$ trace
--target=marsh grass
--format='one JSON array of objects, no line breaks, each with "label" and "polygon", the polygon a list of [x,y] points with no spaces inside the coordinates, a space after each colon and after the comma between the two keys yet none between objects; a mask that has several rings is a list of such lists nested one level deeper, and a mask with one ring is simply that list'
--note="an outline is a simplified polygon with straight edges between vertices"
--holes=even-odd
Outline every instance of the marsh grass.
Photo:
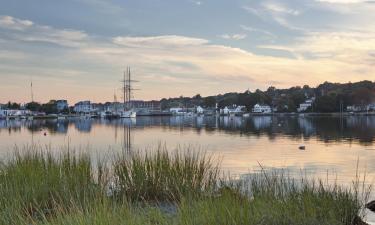
[{"label": "marsh grass", "polygon": [[[151,153],[139,152],[126,155],[115,155],[111,163],[97,162],[94,166],[89,155],[67,151],[56,154],[36,149],[16,151],[11,158],[1,163],[0,170],[0,224],[80,225],[161,224],[169,224],[198,225],[202,224],[297,225],[352,225],[355,218],[359,215],[368,196],[370,189],[361,182],[358,175],[351,187],[343,187],[336,183],[328,184],[321,180],[295,179],[280,171],[261,172],[240,180],[223,179],[216,160],[202,152],[192,150],[169,152],[163,149]],[[165,210],[164,205],[170,205],[175,210]],[[113,192],[108,193],[109,187]]]},{"label": "marsh grass", "polygon": [[219,165],[214,163],[211,157],[199,151],[195,152],[191,150],[184,151],[178,150],[172,153],[160,149],[155,152],[147,153],[136,152],[129,158],[120,157],[120,159],[115,161],[114,166],[115,176],[117,179],[117,185],[119,189],[116,194],[123,196],[132,201],[169,201],[178,202],[183,197],[191,196],[192,197],[213,191],[217,183],[219,176]]}]

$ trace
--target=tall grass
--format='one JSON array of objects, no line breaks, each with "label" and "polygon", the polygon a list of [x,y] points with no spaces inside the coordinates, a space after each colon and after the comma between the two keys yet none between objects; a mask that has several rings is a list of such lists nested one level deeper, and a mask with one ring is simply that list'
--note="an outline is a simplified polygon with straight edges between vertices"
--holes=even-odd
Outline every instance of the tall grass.
[{"label": "tall grass", "polygon": [[152,153],[146,153],[136,152],[129,158],[123,158],[116,161],[114,165],[115,176],[117,178],[117,187],[119,188],[117,193],[133,201],[178,201],[184,196],[194,196],[209,192],[213,190],[217,183],[219,172],[218,165],[213,162],[211,157],[209,157],[203,153],[191,151],[176,151],[173,153],[169,153],[160,149]]},{"label": "tall grass", "polygon": [[[327,184],[319,180],[314,181],[306,179],[296,180],[280,172],[260,173],[243,180],[221,180],[219,167],[215,160],[201,152],[188,150],[171,153],[162,149],[152,153],[138,152],[125,156],[115,155],[110,164],[98,163],[94,165],[88,154],[78,154],[68,151],[53,155],[50,151],[27,150],[16,151],[11,158],[2,162],[0,168],[0,224],[80,225],[161,224],[169,224],[196,225],[200,224],[287,225],[355,225],[354,221],[360,213],[363,206],[360,189],[361,183],[357,180],[350,189],[336,184]],[[368,196],[368,188],[364,196]]]},{"label": "tall grass", "polygon": [[47,217],[53,216],[56,212],[62,208],[68,208],[73,205],[83,206],[89,203],[91,199],[95,198],[102,192],[99,184],[93,180],[93,173],[89,156],[84,154],[76,155],[70,152],[64,152],[56,156],[47,151],[22,151],[17,150],[11,159],[1,164],[0,169],[0,224],[13,224],[9,222],[15,218],[20,217],[28,219]]}]

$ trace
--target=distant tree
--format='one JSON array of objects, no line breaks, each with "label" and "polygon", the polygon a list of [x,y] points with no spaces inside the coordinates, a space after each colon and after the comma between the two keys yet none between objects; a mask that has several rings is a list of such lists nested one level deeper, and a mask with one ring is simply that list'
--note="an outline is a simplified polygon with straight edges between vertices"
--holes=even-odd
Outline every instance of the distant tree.
[{"label": "distant tree", "polygon": [[205,105],[203,106],[210,107],[214,107],[216,104],[216,98],[212,96],[204,98],[203,104]]},{"label": "distant tree", "polygon": [[40,111],[42,106],[40,106],[42,105],[36,102],[31,102],[26,104],[26,109],[30,110],[31,111]]},{"label": "distant tree", "polygon": [[336,106],[337,103],[336,98],[334,95],[323,95],[325,96],[318,97],[316,100],[314,105],[317,112],[333,112],[338,111],[338,110]]},{"label": "distant tree", "polygon": [[201,95],[199,94],[198,94],[194,96],[193,99],[202,99]]},{"label": "distant tree", "polygon": [[21,108],[20,104],[13,102],[13,103],[9,101],[7,105],[7,108],[10,109],[20,109]]},{"label": "distant tree", "polygon": [[54,114],[58,113],[56,101],[55,100],[51,100],[47,103],[42,105],[41,107],[41,111],[46,113],[49,114]]}]

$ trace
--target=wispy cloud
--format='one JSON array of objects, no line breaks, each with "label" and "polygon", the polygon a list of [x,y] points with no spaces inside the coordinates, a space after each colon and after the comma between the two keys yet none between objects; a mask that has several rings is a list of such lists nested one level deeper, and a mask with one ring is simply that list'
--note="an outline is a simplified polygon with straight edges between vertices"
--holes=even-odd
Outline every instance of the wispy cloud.
[{"label": "wispy cloud", "polygon": [[25,20],[14,18],[10,16],[0,16],[0,27],[3,28],[18,30],[24,30],[32,26],[33,24],[33,22],[29,20]]},{"label": "wispy cloud", "polygon": [[[0,33],[2,28],[6,33],[11,35],[13,39],[18,40],[29,42],[47,42],[59,45],[66,46],[76,46],[82,44],[84,40],[85,40],[89,37],[85,32],[76,30],[68,29],[56,29],[52,27],[48,26],[34,24],[32,21],[26,20],[17,19],[10,16],[0,16]],[[14,32],[9,32],[9,30],[14,30]]]},{"label": "wispy cloud", "polygon": [[274,13],[285,14],[293,15],[296,16],[300,14],[300,11],[298,10],[286,7],[286,6],[279,3],[273,2],[264,2],[263,5],[265,9]]},{"label": "wispy cloud", "polygon": [[272,38],[277,38],[277,35],[274,34],[268,31],[261,29],[248,26],[244,25],[240,25],[241,29],[243,29],[245,31],[252,32],[261,33],[268,36]]},{"label": "wispy cloud", "polygon": [[223,34],[221,35],[218,36],[224,39],[231,40],[241,40],[246,38],[248,36],[245,34]]},{"label": "wispy cloud", "polygon": [[163,47],[169,48],[170,47],[176,47],[198,45],[207,44],[208,40],[198,38],[194,38],[182,36],[172,35],[166,35],[164,36],[141,37],[131,37],[127,36],[123,37],[119,36],[120,37],[115,37],[113,40],[114,43],[120,45],[138,47],[136,46],[150,47],[154,47],[158,48]]}]

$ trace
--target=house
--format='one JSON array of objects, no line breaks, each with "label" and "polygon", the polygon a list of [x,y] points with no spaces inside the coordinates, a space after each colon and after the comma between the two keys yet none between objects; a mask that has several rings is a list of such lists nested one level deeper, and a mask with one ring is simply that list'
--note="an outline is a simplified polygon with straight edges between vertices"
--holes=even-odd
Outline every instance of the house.
[{"label": "house", "polygon": [[179,108],[177,107],[175,108],[170,108],[169,111],[173,114],[180,114],[184,113],[185,110],[183,108]]},{"label": "house", "polygon": [[353,105],[349,105],[351,106],[347,106],[346,111],[349,112],[358,112],[363,111],[363,108],[361,106]]},{"label": "house", "polygon": [[242,114],[246,111],[246,107],[244,106],[240,106],[234,105],[230,107],[226,106],[224,109],[220,109],[220,114],[223,115],[238,115]]},{"label": "house", "polygon": [[373,104],[369,104],[367,107],[367,111],[375,111],[375,103],[371,103]]},{"label": "house", "polygon": [[312,107],[313,104],[315,100],[315,98],[312,98],[305,101],[305,102],[300,104],[299,108],[297,108],[298,113],[299,112],[303,112]]},{"label": "house", "polygon": [[272,113],[272,110],[270,106],[265,104],[258,104],[254,105],[254,106],[252,110],[253,113]]},{"label": "house", "polygon": [[69,108],[69,106],[67,100],[57,100],[56,103],[56,107],[58,112],[64,111],[65,110]]},{"label": "house", "polygon": [[93,112],[93,108],[90,101],[82,101],[77,103],[76,103],[74,107],[74,111],[77,113],[89,113]]}]

